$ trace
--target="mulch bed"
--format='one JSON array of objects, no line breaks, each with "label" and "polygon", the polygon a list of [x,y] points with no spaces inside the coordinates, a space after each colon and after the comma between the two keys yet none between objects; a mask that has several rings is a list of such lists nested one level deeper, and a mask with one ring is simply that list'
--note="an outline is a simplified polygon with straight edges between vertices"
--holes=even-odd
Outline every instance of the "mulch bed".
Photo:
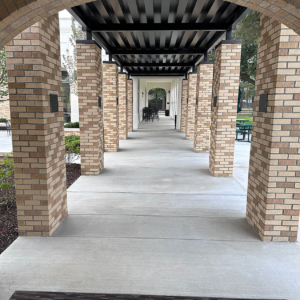
[{"label": "mulch bed", "polygon": [[69,188],[81,175],[81,165],[79,164],[69,164],[71,165],[67,165],[66,171],[67,183],[67,188]]},{"label": "mulch bed", "polygon": [[[0,254],[17,239],[18,235],[17,211],[17,207],[15,201],[9,201],[7,205],[0,205]],[[67,166],[66,170],[67,184],[67,189],[81,176],[81,164],[72,164]],[[11,183],[14,179],[13,174],[10,179]],[[2,195],[0,189],[0,198]]]},{"label": "mulch bed", "polygon": [[[46,292],[36,292],[16,291],[10,299],[11,300],[32,300],[36,299],[43,300],[41,299],[54,300],[71,300],[75,299],[80,300],[137,300],[248,300],[244,298],[236,299],[238,298],[221,298],[199,297],[188,297],[164,296],[142,295],[106,294],[94,294],[72,293]],[[261,299],[251,299],[254,300],[263,300]]]}]

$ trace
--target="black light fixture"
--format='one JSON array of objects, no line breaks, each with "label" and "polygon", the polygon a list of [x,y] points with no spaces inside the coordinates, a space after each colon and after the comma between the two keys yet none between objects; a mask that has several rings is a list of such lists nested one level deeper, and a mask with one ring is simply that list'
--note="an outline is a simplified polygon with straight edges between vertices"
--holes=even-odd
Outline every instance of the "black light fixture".
[{"label": "black light fixture", "polygon": [[198,105],[198,97],[196,97],[196,105]]},{"label": "black light fixture", "polygon": [[267,111],[267,107],[268,95],[267,93],[264,93],[260,95],[259,106],[259,112],[264,113],[268,112]]},{"label": "black light fixture", "polygon": [[119,98],[117,96],[117,105],[119,105]]},{"label": "black light fixture", "polygon": [[101,108],[101,97],[98,97],[98,107]]},{"label": "black light fixture", "polygon": [[51,113],[59,112],[58,111],[58,95],[54,94],[50,94],[50,109]]},{"label": "black light fixture", "polygon": [[216,107],[217,105],[217,96],[215,96],[214,99],[213,103],[213,107]]}]

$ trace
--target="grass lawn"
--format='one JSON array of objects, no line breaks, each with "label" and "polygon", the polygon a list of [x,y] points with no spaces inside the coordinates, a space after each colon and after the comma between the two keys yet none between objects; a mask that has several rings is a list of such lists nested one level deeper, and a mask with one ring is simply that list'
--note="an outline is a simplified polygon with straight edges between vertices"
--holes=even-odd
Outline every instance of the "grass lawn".
[{"label": "grass lawn", "polygon": [[239,114],[238,116],[237,114],[237,119],[247,119],[249,123],[252,123],[253,121],[253,114]]}]

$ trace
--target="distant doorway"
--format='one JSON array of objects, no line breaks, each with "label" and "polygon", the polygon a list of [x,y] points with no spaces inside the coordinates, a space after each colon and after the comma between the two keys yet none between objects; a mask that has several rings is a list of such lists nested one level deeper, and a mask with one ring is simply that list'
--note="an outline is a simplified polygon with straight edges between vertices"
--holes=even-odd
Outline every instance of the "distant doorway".
[{"label": "distant doorway", "polygon": [[148,94],[148,107],[152,108],[156,108],[159,110],[166,110],[166,99],[167,93],[166,95],[166,90],[161,88],[154,88],[150,90]]}]

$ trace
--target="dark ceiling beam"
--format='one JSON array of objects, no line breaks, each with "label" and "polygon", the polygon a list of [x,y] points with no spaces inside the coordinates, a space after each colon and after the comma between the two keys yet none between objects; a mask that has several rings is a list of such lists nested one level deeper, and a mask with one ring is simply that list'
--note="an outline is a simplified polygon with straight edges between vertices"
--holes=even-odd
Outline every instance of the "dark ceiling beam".
[{"label": "dark ceiling beam", "polygon": [[184,55],[188,54],[189,55],[200,55],[204,54],[207,50],[208,49],[201,48],[197,49],[147,49],[149,50],[143,49],[114,49],[110,52],[115,55]]},{"label": "dark ceiling beam", "polygon": [[133,32],[160,31],[217,31],[226,32],[228,25],[221,23],[212,23],[214,24],[208,23],[163,23],[165,24],[157,23],[128,23],[124,24],[100,24],[90,29],[94,32],[127,32],[125,31]]},{"label": "dark ceiling beam", "polygon": [[127,67],[193,67],[193,64],[191,63],[126,63],[128,62],[122,64],[124,65],[122,66]]},{"label": "dark ceiling beam", "polygon": [[130,72],[130,76],[157,76],[155,77],[163,76],[185,76],[185,73],[184,72],[178,73],[172,72],[174,73],[170,73],[166,72],[168,73],[156,72]]},{"label": "dark ceiling beam", "polygon": [[[243,7],[239,7],[234,16],[231,25],[227,25],[227,30],[225,31],[229,31],[235,28],[236,25],[251,12],[251,9]],[[208,53],[214,48],[223,40],[224,40],[225,34],[226,33],[217,33],[215,37],[209,41],[209,42],[207,45],[207,53]],[[202,61],[203,57],[203,55],[196,60],[195,60],[194,64],[197,65]]]}]

